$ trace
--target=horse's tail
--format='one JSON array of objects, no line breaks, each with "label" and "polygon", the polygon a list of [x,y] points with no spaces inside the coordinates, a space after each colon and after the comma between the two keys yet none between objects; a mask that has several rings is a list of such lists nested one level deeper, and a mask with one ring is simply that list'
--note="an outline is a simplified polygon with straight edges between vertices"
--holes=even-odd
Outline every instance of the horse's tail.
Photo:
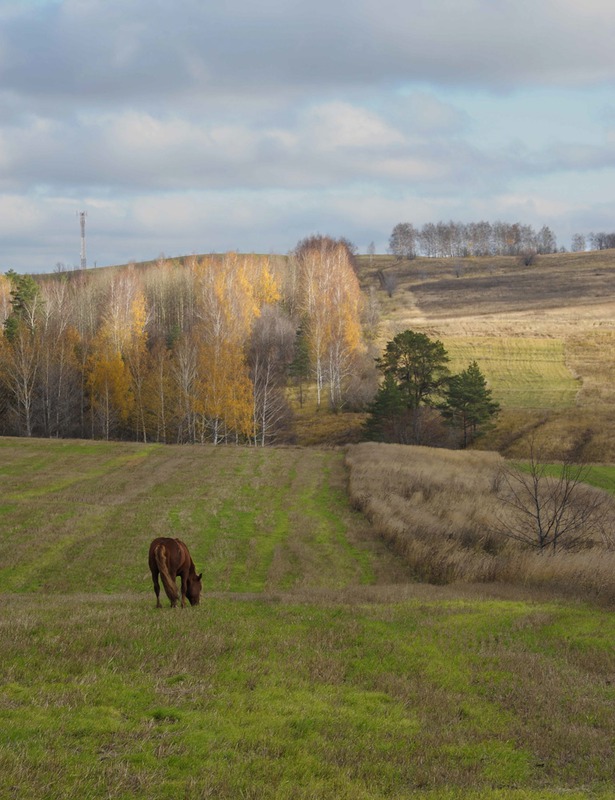
[{"label": "horse's tail", "polygon": [[164,544],[158,544],[154,550],[154,557],[167,595],[173,606],[178,601],[178,592],[176,584],[169,572],[167,560],[167,551]]}]

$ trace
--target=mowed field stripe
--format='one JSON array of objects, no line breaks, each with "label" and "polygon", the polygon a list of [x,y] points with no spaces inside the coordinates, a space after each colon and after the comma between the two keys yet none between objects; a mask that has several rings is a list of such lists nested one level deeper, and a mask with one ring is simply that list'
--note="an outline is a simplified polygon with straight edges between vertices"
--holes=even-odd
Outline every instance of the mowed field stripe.
[{"label": "mowed field stripe", "polygon": [[564,341],[556,339],[509,337],[454,337],[443,341],[451,359],[450,368],[454,373],[466,368],[471,361],[476,360],[487,381],[495,399],[505,408],[564,408],[574,406],[577,394],[581,388],[581,383],[566,366]]},{"label": "mowed field stripe", "polygon": [[302,586],[337,586],[372,581],[373,546],[353,540],[353,528],[357,516],[340,490],[344,482],[343,453],[336,451],[218,447],[156,446],[116,443],[111,456],[107,443],[101,443],[99,458],[95,445],[89,445],[80,470],[72,452],[63,450],[63,442],[13,439],[0,442],[8,467],[0,477],[4,500],[0,522],[0,581],[4,591],[97,592],[152,591],[147,558],[149,542],[157,536],[176,536],[187,542],[199,570],[204,572],[204,591],[260,592]]}]

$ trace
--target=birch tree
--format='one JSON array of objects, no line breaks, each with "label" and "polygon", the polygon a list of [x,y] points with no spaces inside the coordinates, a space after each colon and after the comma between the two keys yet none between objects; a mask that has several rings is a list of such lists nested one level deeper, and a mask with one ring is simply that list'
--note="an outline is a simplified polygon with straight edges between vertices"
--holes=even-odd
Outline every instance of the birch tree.
[{"label": "birch tree", "polygon": [[321,405],[324,387],[328,382],[331,407],[339,408],[343,402],[343,384],[351,369],[354,357],[362,349],[361,318],[362,298],[357,278],[352,266],[352,258],[345,243],[326,237],[317,236],[301,241],[295,253],[299,263],[301,284],[301,311],[305,321],[303,327],[307,342],[316,384],[317,406]]},{"label": "birch tree", "polygon": [[130,384],[130,375],[116,342],[117,331],[107,324],[103,324],[93,341],[91,350],[87,363],[87,375],[86,384],[90,394],[92,435],[98,430],[104,439],[109,439],[120,433],[120,426],[127,424],[133,405],[133,397]]},{"label": "birch tree", "polygon": [[288,366],[293,359],[296,334],[292,321],[278,309],[272,306],[267,306],[255,322],[249,349],[248,361],[253,387],[253,441],[258,445],[272,444],[287,433],[291,414],[285,391],[285,380]]}]

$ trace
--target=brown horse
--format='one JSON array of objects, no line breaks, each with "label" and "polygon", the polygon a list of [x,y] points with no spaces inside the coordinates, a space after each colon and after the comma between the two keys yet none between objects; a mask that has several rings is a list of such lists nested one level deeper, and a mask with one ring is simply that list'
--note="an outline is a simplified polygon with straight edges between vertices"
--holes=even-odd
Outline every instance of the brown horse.
[{"label": "brown horse", "polygon": [[198,605],[200,600],[202,573],[197,575],[193,560],[185,543],[175,538],[160,537],[152,541],[149,551],[149,566],[151,571],[157,602],[156,607],[162,607],[160,601],[160,594],[159,575],[162,580],[163,585],[172,607],[177,607],[178,593],[176,582],[177,575],[181,577],[181,607],[185,608],[186,596],[191,605]]}]

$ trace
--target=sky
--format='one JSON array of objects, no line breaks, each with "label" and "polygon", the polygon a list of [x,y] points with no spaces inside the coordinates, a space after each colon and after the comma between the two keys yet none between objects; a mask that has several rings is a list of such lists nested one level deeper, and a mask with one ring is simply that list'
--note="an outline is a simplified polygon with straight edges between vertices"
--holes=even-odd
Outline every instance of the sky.
[{"label": "sky", "polygon": [[79,211],[85,211],[88,267],[226,250],[286,254],[303,238],[315,233],[350,239],[363,254],[371,244],[384,253],[393,227],[399,222],[502,221],[552,227],[559,245],[569,248],[573,234],[615,230],[615,3],[605,0],[346,0],[0,0],[0,271],[41,272],[80,266]]}]

